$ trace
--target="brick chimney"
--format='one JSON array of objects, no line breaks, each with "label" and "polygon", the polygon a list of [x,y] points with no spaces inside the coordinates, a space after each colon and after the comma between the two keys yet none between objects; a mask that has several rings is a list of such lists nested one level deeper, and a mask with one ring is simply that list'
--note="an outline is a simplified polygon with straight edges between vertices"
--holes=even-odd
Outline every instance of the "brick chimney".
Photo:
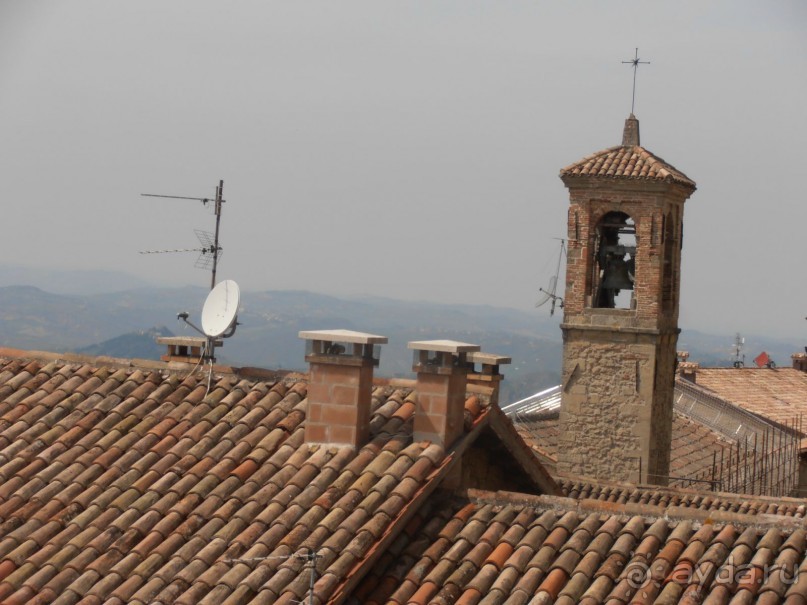
[{"label": "brick chimney", "polygon": [[793,368],[807,373],[807,352],[805,353],[796,353],[791,356]]},{"label": "brick chimney", "polygon": [[[467,354],[467,359],[469,363],[469,372],[467,379],[469,383],[490,388],[491,390],[489,397],[490,403],[498,405],[499,399],[500,384],[504,377],[504,375],[500,373],[499,366],[512,363],[512,358],[483,352],[473,352]],[[476,363],[480,366],[479,370],[476,369]]]},{"label": "brick chimney", "polygon": [[317,331],[300,331],[299,337],[308,341],[305,360],[311,364],[308,391],[308,409],[305,425],[305,442],[311,444],[324,444],[336,446],[350,446],[357,449],[368,443],[373,373],[373,368],[378,365],[380,353],[378,345],[388,343],[387,337],[347,330],[321,330]]},{"label": "brick chimney", "polygon": [[416,441],[427,440],[447,448],[463,433],[463,416],[466,393],[467,375],[469,371],[467,355],[480,351],[480,346],[451,340],[410,341],[407,348],[414,350],[413,369],[417,374],[417,406],[415,411],[413,436]]},{"label": "brick chimney", "polygon": [[679,363],[678,368],[679,374],[683,379],[696,384],[697,371],[699,370],[700,366],[698,362],[690,362],[687,361]]}]

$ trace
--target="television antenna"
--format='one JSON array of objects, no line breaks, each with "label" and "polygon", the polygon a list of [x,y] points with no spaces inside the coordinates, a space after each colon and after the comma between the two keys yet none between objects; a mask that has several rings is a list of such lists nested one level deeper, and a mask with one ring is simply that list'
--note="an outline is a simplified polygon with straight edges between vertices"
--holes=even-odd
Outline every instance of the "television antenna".
[{"label": "television antenna", "polygon": [[557,238],[552,238],[560,241],[560,245],[556,269],[555,273],[550,279],[546,289],[539,288],[541,294],[535,305],[536,309],[551,301],[550,316],[554,315],[556,304],[562,309],[564,305],[562,296],[557,295],[557,286],[562,258],[566,255],[565,239]]},{"label": "television antenna", "polygon": [[140,196],[200,201],[205,206],[212,201],[216,219],[215,224],[215,233],[194,229],[195,233],[200,243],[200,247],[179,249],[149,250],[139,252],[142,254],[155,254],[185,252],[195,251],[200,253],[194,266],[203,269],[211,269],[211,291],[216,286],[216,275],[218,261],[223,254],[223,250],[219,243],[219,238],[222,204],[226,201],[222,198],[223,192],[223,179],[216,188],[216,198],[204,198],[144,193]]},{"label": "television antenna", "polygon": [[[275,560],[285,560],[294,559],[303,561],[309,563],[309,592],[308,605],[314,605],[315,601],[315,585],[318,578],[317,565],[317,561],[325,556],[308,547],[304,552],[300,552],[284,555],[244,558],[233,558],[224,560],[225,563],[230,564],[243,563],[249,565],[266,561]],[[300,605],[305,605],[305,601],[299,600],[293,600],[290,602]]]},{"label": "television antenna", "polygon": [[738,332],[735,337],[734,350],[734,358],[733,367],[738,368],[744,367],[745,357],[746,356],[742,353],[742,349],[745,342],[745,338]]}]

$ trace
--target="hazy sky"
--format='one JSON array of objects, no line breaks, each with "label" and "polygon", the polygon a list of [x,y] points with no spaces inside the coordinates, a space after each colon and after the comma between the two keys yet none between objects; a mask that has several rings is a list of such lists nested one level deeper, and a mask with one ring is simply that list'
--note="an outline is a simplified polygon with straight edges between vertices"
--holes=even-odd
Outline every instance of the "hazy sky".
[{"label": "hazy sky", "polygon": [[558,236],[564,236],[568,198],[557,171],[587,154],[621,143],[622,124],[630,111],[632,69],[620,63],[635,53],[652,64],[639,68],[636,104],[643,145],[696,180],[699,189],[686,205],[681,327],[789,336],[807,341],[806,199],[807,153],[807,2],[794,1],[560,2],[357,2],[0,0],[0,169],[4,211],[1,262],[72,269],[119,269],[162,283],[207,285],[208,274],[193,268],[194,255],[141,256],[137,250],[196,246],[193,228],[213,230],[213,215],[199,203],[142,198],[142,192],[211,197],[220,178],[225,181],[220,278],[236,279],[243,289],[304,289],[340,295],[368,295],[529,308],[553,271]]}]

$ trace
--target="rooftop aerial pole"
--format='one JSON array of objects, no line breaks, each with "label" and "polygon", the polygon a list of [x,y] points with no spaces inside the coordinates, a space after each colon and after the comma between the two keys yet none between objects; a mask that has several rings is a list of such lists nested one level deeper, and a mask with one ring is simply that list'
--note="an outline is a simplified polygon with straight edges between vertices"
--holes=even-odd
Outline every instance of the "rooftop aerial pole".
[{"label": "rooftop aerial pole", "polygon": [[220,180],[216,190],[216,195],[214,199],[206,198],[143,193],[140,196],[201,201],[206,206],[210,201],[214,202],[214,213],[216,218],[214,234],[199,230],[194,230],[202,247],[197,248],[154,250],[140,251],[141,254],[167,253],[197,251],[201,253],[195,264],[196,268],[211,269],[211,290],[215,287],[218,261],[223,253],[223,250],[219,243],[220,224],[222,209],[222,205],[225,201],[223,197],[223,180]]},{"label": "rooftop aerial pole", "polygon": [[638,56],[638,46],[635,50],[635,55],[634,59],[627,61],[622,61],[623,64],[628,64],[632,65],[634,70],[633,81],[633,88],[632,99],[631,114],[635,113],[634,112],[635,102],[636,78],[636,74],[638,69],[639,64],[650,64],[650,61],[641,61]]},{"label": "rooftop aerial pole", "polygon": [[[304,552],[293,553],[289,555],[270,556],[262,557],[247,558],[225,559],[224,562],[229,564],[240,563],[258,563],[269,560],[278,559],[287,560],[292,558],[308,562],[310,564],[309,587],[309,594],[308,605],[315,605],[315,585],[318,578],[317,571],[317,560],[324,556],[315,551],[311,548],[307,548]],[[305,605],[304,601],[294,600],[290,602],[300,605]]]},{"label": "rooftop aerial pole", "polygon": [[223,180],[220,180],[218,187],[216,189],[216,196],[214,212],[216,218],[215,227],[214,246],[211,281],[211,290],[216,286],[216,278],[217,264],[219,253],[219,235],[221,214],[222,204],[224,200],[222,199],[223,191]]},{"label": "rooftop aerial pole", "polygon": [[316,569],[317,560],[323,556],[315,552],[313,549],[309,548],[307,554],[303,555],[297,555],[298,557],[308,561],[310,563],[309,592],[309,605],[314,605],[315,585],[317,578],[317,567]]}]

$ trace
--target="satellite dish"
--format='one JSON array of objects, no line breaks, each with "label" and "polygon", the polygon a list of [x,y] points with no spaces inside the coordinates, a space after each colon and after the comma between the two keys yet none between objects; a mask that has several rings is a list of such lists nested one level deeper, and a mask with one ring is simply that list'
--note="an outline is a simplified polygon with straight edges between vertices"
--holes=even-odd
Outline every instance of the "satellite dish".
[{"label": "satellite dish", "polygon": [[202,310],[201,321],[203,332],[208,336],[214,338],[222,336],[235,326],[240,298],[240,291],[236,282],[232,280],[224,280],[215,286],[208,295]]},{"label": "satellite dish", "polygon": [[550,316],[554,315],[556,304],[563,308],[563,298],[556,294],[557,290],[557,286],[561,263],[562,259],[565,254],[565,240],[560,238],[553,238],[559,240],[560,246],[555,274],[550,279],[547,288],[539,288],[541,295],[535,303],[535,307],[541,307],[551,300]]},{"label": "satellite dish", "polygon": [[540,287],[539,290],[542,294],[538,299],[535,304],[536,308],[540,307],[550,300],[555,298],[556,294],[557,282],[557,276],[552,276],[546,289]]}]

